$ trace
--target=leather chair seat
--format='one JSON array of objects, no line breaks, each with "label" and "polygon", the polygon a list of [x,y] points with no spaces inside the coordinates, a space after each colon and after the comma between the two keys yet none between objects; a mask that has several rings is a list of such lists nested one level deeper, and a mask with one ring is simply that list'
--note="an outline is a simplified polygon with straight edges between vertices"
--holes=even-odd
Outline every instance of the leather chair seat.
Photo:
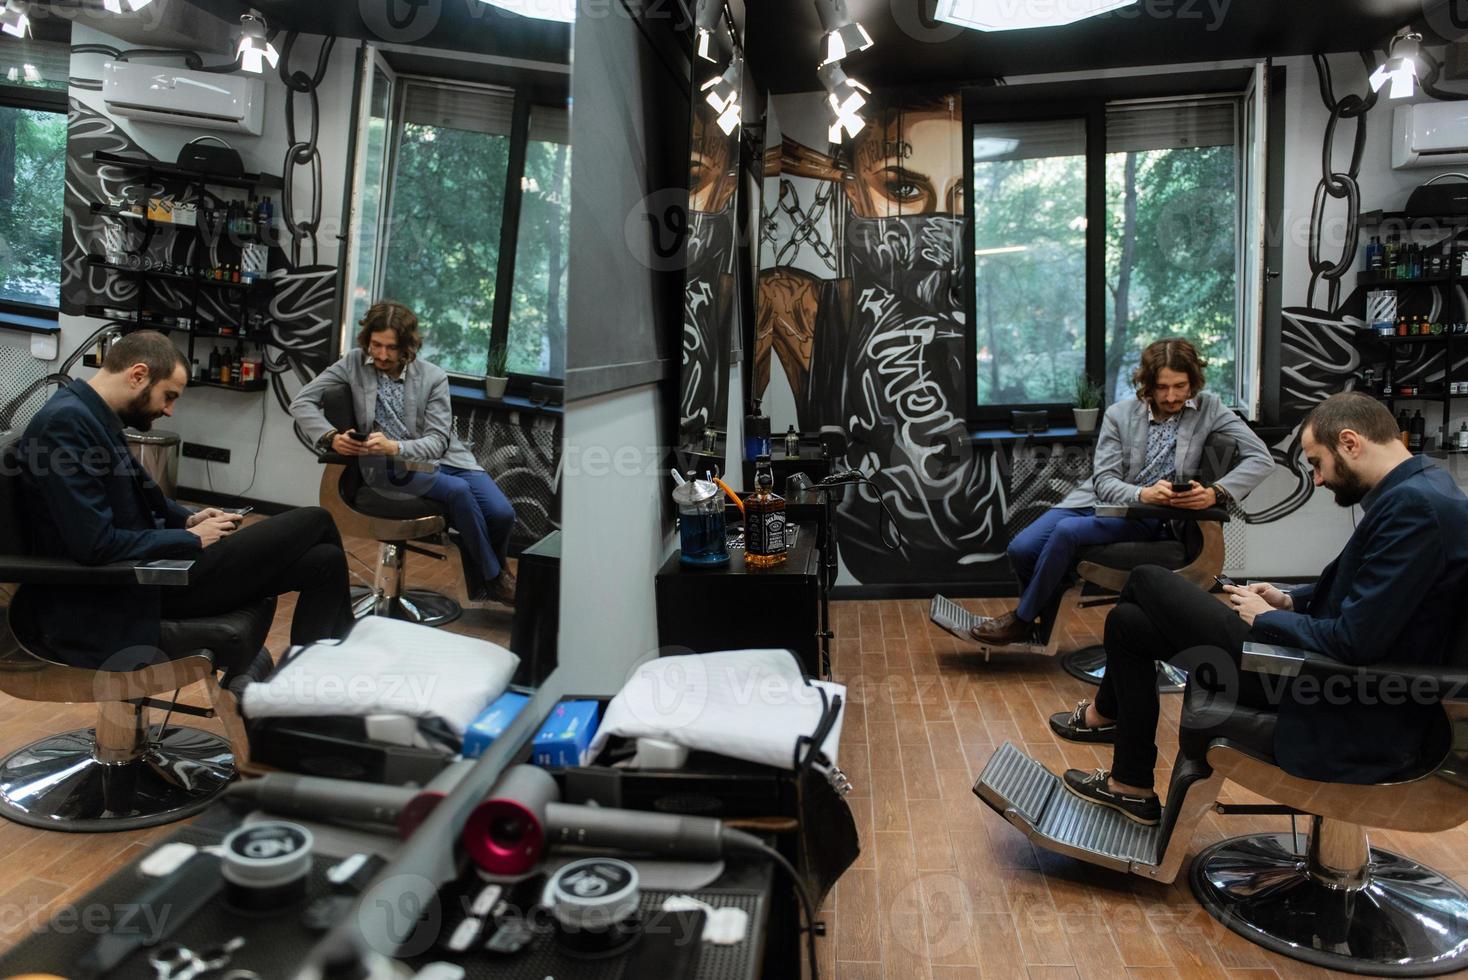
[{"label": "leather chair seat", "polygon": [[182,657],[201,650],[210,650],[215,667],[242,667],[250,664],[263,646],[272,624],[276,606],[276,597],[269,597],[235,610],[209,617],[160,621],[160,647],[170,658]]},{"label": "leather chair seat", "polygon": [[1114,569],[1130,571],[1142,565],[1153,564],[1172,570],[1180,569],[1187,565],[1189,560],[1183,543],[1175,540],[1121,542],[1091,546],[1078,550],[1078,559]]},{"label": "leather chair seat", "polygon": [[424,517],[445,516],[446,512],[442,504],[421,497],[398,494],[386,494],[363,484],[347,502],[354,509],[373,517],[403,520],[410,520]]},{"label": "leather chair seat", "polygon": [[1218,739],[1226,740],[1245,753],[1266,763],[1274,764],[1273,749],[1278,713],[1274,708],[1259,709],[1239,706],[1205,690],[1193,678],[1184,689],[1179,739],[1180,751],[1187,759],[1205,763],[1209,744]]}]

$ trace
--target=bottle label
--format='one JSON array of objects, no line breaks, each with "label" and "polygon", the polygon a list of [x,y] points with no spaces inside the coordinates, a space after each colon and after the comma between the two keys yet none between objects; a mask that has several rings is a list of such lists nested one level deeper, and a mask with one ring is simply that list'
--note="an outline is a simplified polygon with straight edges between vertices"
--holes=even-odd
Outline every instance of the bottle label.
[{"label": "bottle label", "polygon": [[764,556],[772,556],[782,554],[787,550],[785,535],[785,517],[782,511],[752,515],[746,523],[746,553]]}]

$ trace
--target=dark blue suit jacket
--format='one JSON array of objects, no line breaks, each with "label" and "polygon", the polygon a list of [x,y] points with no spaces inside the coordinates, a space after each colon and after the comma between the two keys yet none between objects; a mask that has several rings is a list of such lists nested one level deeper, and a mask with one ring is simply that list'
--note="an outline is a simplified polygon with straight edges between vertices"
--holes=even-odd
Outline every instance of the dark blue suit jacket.
[{"label": "dark blue suit jacket", "polygon": [[[1395,467],[1362,501],[1364,514],[1342,552],[1314,584],[1292,590],[1294,611],[1272,611],[1256,617],[1252,635],[1260,640],[1318,651],[1350,665],[1396,662],[1435,665],[1446,662],[1452,630],[1460,619],[1468,573],[1468,499],[1448,474],[1424,457],[1415,457]],[[1369,691],[1363,699],[1354,683],[1333,693],[1314,676],[1292,681],[1281,704],[1275,739],[1275,758],[1287,772],[1308,778],[1357,783],[1380,782],[1417,767],[1423,742],[1438,710],[1405,699],[1396,704]]]},{"label": "dark blue suit jacket", "polygon": [[[76,380],[53,395],[32,420],[17,445],[33,552],[38,556],[66,558],[91,566],[129,560],[196,557],[201,549],[198,537],[183,528],[190,511],[169,500],[129,453],[120,418],[85,381]],[[78,666],[97,667],[118,651],[139,646],[156,649],[159,637],[160,587],[84,588],[31,585],[25,589],[37,602],[41,631],[50,652]]]}]

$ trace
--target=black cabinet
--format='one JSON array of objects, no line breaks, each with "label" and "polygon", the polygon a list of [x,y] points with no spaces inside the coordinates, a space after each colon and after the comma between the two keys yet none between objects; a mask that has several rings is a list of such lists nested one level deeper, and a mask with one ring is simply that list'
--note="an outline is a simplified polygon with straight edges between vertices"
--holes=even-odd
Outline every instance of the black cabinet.
[{"label": "black cabinet", "polygon": [[812,524],[800,524],[785,564],[768,569],[746,569],[743,551],[733,549],[727,566],[701,567],[683,565],[676,550],[657,574],[656,589],[659,641],[665,656],[690,650],[699,653],[744,648],[782,648],[794,651],[810,677],[820,677],[820,594],[818,576],[817,528]]}]

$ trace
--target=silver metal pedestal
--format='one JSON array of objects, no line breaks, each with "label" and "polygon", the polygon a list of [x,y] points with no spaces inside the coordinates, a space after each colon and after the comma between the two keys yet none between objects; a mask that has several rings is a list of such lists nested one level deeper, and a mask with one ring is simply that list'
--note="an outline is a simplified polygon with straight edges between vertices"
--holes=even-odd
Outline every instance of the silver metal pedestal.
[{"label": "silver metal pedestal", "polygon": [[131,830],[174,822],[205,809],[235,776],[236,770],[228,742],[214,734],[182,726],[151,727],[139,757],[125,762],[105,763],[96,758],[95,729],[80,730],[44,738],[0,760],[0,816],[25,825],[50,830],[85,832]]},{"label": "silver metal pedestal", "polygon": [[[1106,654],[1103,646],[1095,645],[1071,651],[1060,655],[1061,666],[1070,675],[1080,680],[1096,685],[1100,684],[1105,672]],[[1158,693],[1180,693],[1185,687],[1188,677],[1187,672],[1171,664],[1158,663]]]},{"label": "silver metal pedestal", "polygon": [[351,592],[354,616],[358,619],[368,615],[379,614],[432,627],[442,626],[459,618],[462,613],[462,606],[450,597],[433,590],[423,589],[408,589],[396,601],[371,589],[352,587]]},{"label": "silver metal pedestal", "polygon": [[1231,839],[1211,846],[1194,859],[1190,876],[1193,892],[1209,913],[1230,929],[1264,948],[1323,968],[1373,976],[1432,976],[1468,967],[1468,891],[1436,871],[1374,847],[1358,883],[1345,888],[1312,871],[1307,857],[1296,852],[1295,838],[1289,834],[1261,834]]}]

